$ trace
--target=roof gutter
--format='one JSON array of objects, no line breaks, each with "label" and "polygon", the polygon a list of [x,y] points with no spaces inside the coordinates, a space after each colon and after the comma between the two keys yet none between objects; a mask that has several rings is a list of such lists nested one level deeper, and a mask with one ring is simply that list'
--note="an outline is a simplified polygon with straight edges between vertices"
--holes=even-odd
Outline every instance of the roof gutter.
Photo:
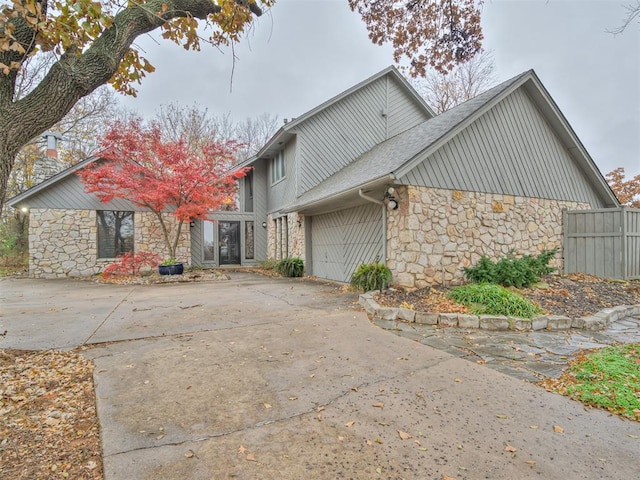
[{"label": "roof gutter", "polygon": [[363,193],[361,187],[358,191],[358,195],[362,198],[372,203],[378,204],[382,206],[382,238],[383,254],[384,258],[382,260],[385,266],[387,262],[387,210],[386,206],[383,201],[374,198],[367,195]]}]

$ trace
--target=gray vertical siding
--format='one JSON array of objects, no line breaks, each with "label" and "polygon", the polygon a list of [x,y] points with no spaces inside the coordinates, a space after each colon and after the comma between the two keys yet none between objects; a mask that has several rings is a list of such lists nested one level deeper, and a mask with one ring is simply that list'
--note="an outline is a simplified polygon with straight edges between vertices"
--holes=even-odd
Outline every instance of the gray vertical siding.
[{"label": "gray vertical siding", "polygon": [[400,86],[399,82],[392,77],[388,76],[387,92],[388,98],[387,119],[388,123],[387,132],[387,139],[431,118],[425,110],[423,106],[419,105],[415,99],[408,95],[404,89]]},{"label": "gray vertical siding", "polygon": [[319,112],[298,126],[299,152],[298,160],[300,168],[299,173],[298,195],[302,194],[343,167],[364,152],[385,139],[386,133],[386,120],[382,113],[387,109],[386,90],[386,78],[380,78],[331,106]]},{"label": "gray vertical siding", "polygon": [[255,234],[255,257],[256,261],[263,261],[267,259],[267,229],[262,227],[263,222],[267,222],[267,191],[270,179],[267,164],[264,162],[256,162],[253,172],[254,178],[254,204]]},{"label": "gray vertical siding", "polygon": [[636,209],[616,208],[618,209],[602,209],[586,211],[571,211],[565,212],[563,224],[564,232],[563,252],[565,273],[581,272],[607,278],[636,279],[640,278],[640,210]]},{"label": "gray vertical siding", "polygon": [[132,211],[143,211],[144,209],[136,206],[127,200],[119,199],[114,199],[107,203],[101,202],[95,195],[84,192],[84,187],[78,175],[72,174],[54,184],[30,198],[27,203],[30,208],[72,209],[85,210],[109,210]]},{"label": "gray vertical siding", "polygon": [[457,135],[401,179],[401,183],[442,188],[493,193],[503,193],[527,197],[576,201],[589,203],[593,209],[604,206],[585,173],[581,170],[532,102],[524,90],[518,89],[504,99]]},{"label": "gray vertical siding", "polygon": [[346,282],[350,280],[352,274],[359,264],[367,263],[384,258],[382,237],[383,233],[381,206],[375,205],[365,205],[355,208],[342,210],[312,217],[311,228],[312,271],[314,275],[323,278]]},{"label": "gray vertical siding", "polygon": [[393,76],[387,75],[367,85],[300,124],[297,128],[299,143],[299,177],[297,194],[300,195],[341,169],[356,158],[380,142],[428,119],[429,115],[415,99],[405,91]]},{"label": "gray vertical siding", "polygon": [[191,229],[191,264],[195,266],[204,266],[203,251],[203,227],[201,221],[196,221]]}]

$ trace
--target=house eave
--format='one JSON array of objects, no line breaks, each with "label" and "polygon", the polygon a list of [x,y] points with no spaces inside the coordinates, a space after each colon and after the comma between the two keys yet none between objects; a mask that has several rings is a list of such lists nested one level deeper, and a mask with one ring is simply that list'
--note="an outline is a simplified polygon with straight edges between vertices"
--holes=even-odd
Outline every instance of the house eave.
[{"label": "house eave", "polygon": [[88,165],[100,159],[100,157],[90,157],[64,170],[40,183],[17,195],[7,200],[6,204],[15,209],[20,208],[23,206],[28,206],[28,200],[35,195],[78,171]]},{"label": "house eave", "polygon": [[328,197],[303,203],[294,203],[284,208],[280,209],[278,213],[283,214],[296,212],[306,215],[316,215],[344,209],[368,203],[359,193],[361,191],[369,196],[374,197],[379,194],[381,201],[385,188],[394,183],[394,178],[391,174],[379,178],[334,194]]}]

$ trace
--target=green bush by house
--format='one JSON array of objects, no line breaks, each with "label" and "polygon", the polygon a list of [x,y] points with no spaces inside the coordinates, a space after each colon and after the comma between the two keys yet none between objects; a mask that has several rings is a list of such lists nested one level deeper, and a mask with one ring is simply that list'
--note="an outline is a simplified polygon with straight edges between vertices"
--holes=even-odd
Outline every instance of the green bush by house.
[{"label": "green bush by house", "polygon": [[303,275],[304,267],[304,263],[302,259],[295,257],[288,257],[278,262],[275,268],[277,272],[284,276],[289,277],[300,277]]},{"label": "green bush by house", "polygon": [[351,284],[354,288],[364,290],[362,291],[381,290],[387,287],[392,280],[392,274],[389,268],[385,265],[379,262],[372,263],[359,265],[352,276]]},{"label": "green bush by house", "polygon": [[528,287],[540,280],[541,276],[553,273],[556,269],[548,265],[558,251],[557,248],[550,250],[543,250],[538,256],[525,255],[521,257],[517,257],[511,252],[505,257],[496,262],[491,261],[488,257],[484,256],[480,259],[476,266],[464,268],[465,277],[470,281],[476,283],[493,283],[508,287],[512,286],[518,288]]}]

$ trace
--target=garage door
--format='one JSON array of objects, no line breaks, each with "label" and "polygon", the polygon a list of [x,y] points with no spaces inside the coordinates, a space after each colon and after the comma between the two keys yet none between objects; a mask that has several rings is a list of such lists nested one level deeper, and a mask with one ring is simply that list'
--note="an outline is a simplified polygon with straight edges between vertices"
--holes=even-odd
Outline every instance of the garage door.
[{"label": "garage door", "polygon": [[312,267],[314,275],[323,278],[346,282],[350,280],[352,273],[359,264],[383,259],[382,228],[382,210],[380,206],[372,204],[312,217],[311,226]]}]

